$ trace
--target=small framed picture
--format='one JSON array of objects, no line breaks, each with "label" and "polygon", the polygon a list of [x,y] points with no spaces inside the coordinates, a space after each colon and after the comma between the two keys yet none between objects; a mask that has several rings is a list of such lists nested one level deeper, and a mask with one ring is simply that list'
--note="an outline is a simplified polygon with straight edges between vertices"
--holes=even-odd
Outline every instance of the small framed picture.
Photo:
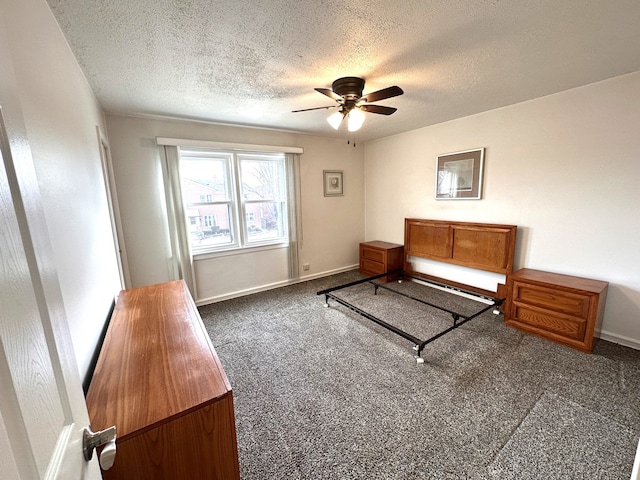
[{"label": "small framed picture", "polygon": [[324,196],[341,196],[344,194],[343,189],[343,171],[328,171],[323,171],[324,177]]},{"label": "small framed picture", "polygon": [[470,150],[440,155],[438,155],[436,169],[436,190],[435,199],[440,200],[481,199],[483,174],[484,148]]}]

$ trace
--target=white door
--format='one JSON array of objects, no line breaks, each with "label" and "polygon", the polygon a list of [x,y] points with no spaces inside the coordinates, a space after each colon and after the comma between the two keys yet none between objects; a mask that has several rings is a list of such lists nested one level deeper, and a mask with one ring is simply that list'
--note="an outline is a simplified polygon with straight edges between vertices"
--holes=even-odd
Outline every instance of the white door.
[{"label": "white door", "polygon": [[11,117],[11,132],[6,131],[0,104],[0,478],[5,479],[50,479],[54,480],[99,479],[100,475],[96,461],[85,462],[82,451],[82,435],[84,427],[88,425],[88,417],[75,357],[65,316],[63,303],[45,223],[32,161],[21,118]]},{"label": "white door", "polygon": [[118,265],[121,289],[129,288],[131,284],[130,276],[127,257],[123,249],[124,241],[122,238],[122,226],[119,205],[116,193],[112,161],[108,144],[99,127],[96,127],[98,142],[100,147],[102,168],[105,181],[105,190],[113,234],[114,246]]}]

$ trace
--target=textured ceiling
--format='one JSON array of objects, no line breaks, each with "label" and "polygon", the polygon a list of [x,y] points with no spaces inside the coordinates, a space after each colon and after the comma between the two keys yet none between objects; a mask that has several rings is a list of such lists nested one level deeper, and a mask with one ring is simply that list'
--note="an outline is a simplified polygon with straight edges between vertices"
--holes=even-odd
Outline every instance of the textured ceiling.
[{"label": "textured ceiling", "polygon": [[314,87],[330,88],[332,81],[345,75],[366,78],[365,94],[395,84],[404,89],[405,95],[378,103],[399,108],[391,117],[368,113],[364,126],[354,138],[366,141],[562,91],[640,69],[640,1],[633,0],[281,0],[47,0],[101,104],[108,113],[160,115],[233,124],[275,128],[343,138],[353,137],[346,130],[334,131],[326,122],[327,110],[294,113],[290,110],[333,105],[334,101],[314,91]]}]

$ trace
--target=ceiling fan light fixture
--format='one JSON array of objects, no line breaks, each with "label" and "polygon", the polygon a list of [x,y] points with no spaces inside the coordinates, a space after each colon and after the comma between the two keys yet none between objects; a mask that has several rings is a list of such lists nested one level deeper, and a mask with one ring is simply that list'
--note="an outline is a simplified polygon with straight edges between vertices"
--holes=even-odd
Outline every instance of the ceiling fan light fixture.
[{"label": "ceiling fan light fixture", "polygon": [[405,92],[396,85],[363,95],[365,82],[363,78],[355,77],[343,77],[334,81],[331,89],[325,88],[315,88],[316,91],[337,102],[339,106],[325,106],[293,110],[293,113],[316,110],[333,109],[339,109],[327,117],[327,121],[335,131],[339,129],[345,117],[347,121],[347,127],[350,132],[355,132],[361,128],[365,119],[364,112],[389,116],[398,109],[391,107],[371,104],[372,103],[401,95]]},{"label": "ceiling fan light fixture", "polygon": [[327,118],[327,122],[336,130],[339,128],[344,117],[344,113],[341,111],[336,111]]},{"label": "ceiling fan light fixture", "polygon": [[349,112],[348,119],[348,131],[353,132],[359,130],[363,124],[365,119],[365,113],[359,109],[355,108]]}]

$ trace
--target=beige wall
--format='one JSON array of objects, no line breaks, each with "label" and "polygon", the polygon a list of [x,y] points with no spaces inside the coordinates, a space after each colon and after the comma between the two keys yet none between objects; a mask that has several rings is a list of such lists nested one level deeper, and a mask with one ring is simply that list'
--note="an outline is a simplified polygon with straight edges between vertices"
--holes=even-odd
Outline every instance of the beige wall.
[{"label": "beige wall", "polygon": [[[299,236],[299,261],[301,278],[309,278],[356,266],[358,262],[358,244],[364,237],[364,208],[363,147],[348,145],[346,141],[275,131],[216,125],[198,122],[114,115],[106,115],[106,122],[111,145],[126,248],[133,287],[167,281],[173,279],[165,197],[163,186],[160,149],[155,143],[156,136],[249,144],[300,147],[304,149],[300,162],[300,179],[302,226]],[[207,292],[200,292],[203,298],[232,294],[237,290],[248,290],[246,279],[232,277],[248,275],[245,270],[225,269],[229,286],[223,286],[224,278],[216,278],[217,285],[202,279],[208,275],[208,280],[218,271],[220,262],[230,262],[241,267],[245,259],[226,257],[218,262],[207,262],[211,267],[210,273],[199,272],[201,286],[206,284]],[[344,171],[344,197],[323,197],[323,171],[327,169]],[[265,272],[264,279],[255,268],[251,273],[256,278],[252,286],[256,288],[277,282],[271,272]],[[309,271],[301,270],[304,263],[310,263]]]},{"label": "beige wall", "polygon": [[[516,224],[519,228],[515,267],[525,267],[594,278],[611,282],[601,337],[640,348],[640,217],[638,210],[640,201],[640,71],[554,95],[367,143],[365,148],[366,238],[403,243],[403,218],[410,217]],[[434,174],[437,154],[486,147],[483,197],[482,201],[434,201]]]},{"label": "beige wall", "polygon": [[[365,238],[402,242],[403,219],[407,216],[512,223],[520,226],[516,265],[605,279],[611,283],[602,335],[640,348],[640,228],[638,224],[640,161],[640,72],[552,96],[403,134],[353,148],[343,141],[289,133],[187,122],[108,115],[107,122],[116,172],[133,285],[142,285],[171,279],[164,195],[155,136],[168,136],[232,142],[299,146],[306,149],[301,161],[302,227],[299,260],[312,268],[299,274],[310,278],[357,264],[357,243]],[[96,126],[105,129],[100,108],[44,0],[3,0],[1,28],[13,61],[0,69],[0,86],[14,98],[0,98],[10,128],[15,114],[26,127],[25,138],[37,173],[62,293],[81,373],[86,371],[114,293],[119,288],[100,163]],[[483,201],[439,202],[433,201],[435,155],[480,146],[487,148]],[[327,198],[322,195],[322,173],[326,169],[345,170],[345,197]]]},{"label": "beige wall", "polygon": [[11,63],[0,66],[0,85],[16,84],[13,89],[3,90],[0,100],[9,129],[22,116],[26,130],[22,147],[26,147],[35,168],[54,257],[52,266],[57,272],[64,304],[51,307],[65,309],[81,376],[85,376],[114,298],[120,288],[115,252],[106,198],[96,127],[104,128],[101,109],[46,3],[41,0],[3,0],[0,24],[11,54]]}]

